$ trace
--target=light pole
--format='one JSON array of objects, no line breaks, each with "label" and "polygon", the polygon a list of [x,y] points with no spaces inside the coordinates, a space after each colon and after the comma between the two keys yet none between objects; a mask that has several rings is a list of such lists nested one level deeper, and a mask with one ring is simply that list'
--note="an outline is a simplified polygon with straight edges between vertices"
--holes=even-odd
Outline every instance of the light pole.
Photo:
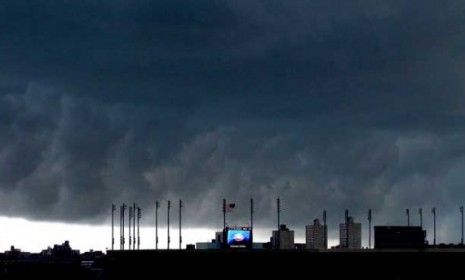
[{"label": "light pole", "polygon": [[348,229],[349,223],[349,212],[347,208],[345,211],[345,229],[346,245],[348,249],[349,247],[349,227]]},{"label": "light pole", "polygon": [[368,211],[368,215],[369,231],[369,249],[371,249],[371,232],[372,216],[372,211],[370,208]]},{"label": "light pole", "polygon": [[420,227],[424,226],[423,225],[423,219],[422,212],[422,208],[419,208],[419,212],[420,222]]},{"label": "light pole", "polygon": [[326,241],[328,241],[327,228],[327,214],[326,210],[323,210],[323,217],[324,233],[324,248],[327,249],[328,242]]},{"label": "light pole", "polygon": [[408,208],[406,210],[407,222],[407,226],[410,227],[410,212]]},{"label": "light pole", "polygon": [[436,246],[436,208],[434,207],[432,208],[433,220],[433,245]]},{"label": "light pole", "polygon": [[179,200],[179,250],[183,249],[182,248],[182,209],[183,205],[182,200]]},{"label": "light pole", "polygon": [[170,247],[170,212],[171,204],[170,200],[168,200],[167,205],[167,248],[169,251]]},{"label": "light pole", "polygon": [[155,249],[158,250],[158,242],[159,244],[158,235],[158,215],[159,203],[157,200],[155,203]]},{"label": "light pole", "polygon": [[112,252],[114,249],[114,240],[115,242],[114,237],[114,213],[116,209],[116,208],[115,204],[112,204],[111,209],[112,207],[111,222],[111,236],[112,234],[111,242],[112,246],[111,244]]},{"label": "light pole", "polygon": [[464,243],[464,207],[462,206],[460,206],[461,220],[461,244],[463,247]]}]

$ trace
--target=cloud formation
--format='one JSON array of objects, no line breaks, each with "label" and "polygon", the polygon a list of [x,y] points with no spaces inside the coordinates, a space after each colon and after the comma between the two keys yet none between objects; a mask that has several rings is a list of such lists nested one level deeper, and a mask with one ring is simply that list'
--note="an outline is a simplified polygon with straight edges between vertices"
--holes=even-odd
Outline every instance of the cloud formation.
[{"label": "cloud formation", "polygon": [[214,226],[221,199],[225,197],[244,205],[234,218],[239,222],[246,220],[248,200],[252,195],[256,199],[258,223],[270,225],[272,220],[274,200],[279,195],[283,200],[285,222],[298,226],[308,223],[325,208],[330,211],[330,222],[337,223],[346,207],[361,220],[365,219],[367,208],[373,208],[379,223],[399,223],[404,221],[403,209],[436,206],[444,224],[443,237],[454,240],[455,218],[464,195],[465,153],[463,76],[464,70],[465,4],[455,0],[439,4],[434,1],[275,1],[88,1],[55,3],[20,0],[0,5],[0,214],[36,219],[101,223],[107,216],[111,202],[137,201],[149,212],[155,199],[184,199],[188,208],[186,221],[192,226]]}]

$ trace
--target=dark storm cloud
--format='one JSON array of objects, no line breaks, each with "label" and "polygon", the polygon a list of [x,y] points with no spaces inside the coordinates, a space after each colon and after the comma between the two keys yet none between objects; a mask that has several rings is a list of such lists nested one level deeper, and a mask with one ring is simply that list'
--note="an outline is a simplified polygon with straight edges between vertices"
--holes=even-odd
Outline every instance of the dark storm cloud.
[{"label": "dark storm cloud", "polygon": [[[107,214],[110,202],[137,201],[150,210],[155,199],[184,199],[190,211],[187,218],[191,225],[213,225],[221,198],[225,196],[246,206],[248,197],[255,196],[259,223],[267,224],[276,195],[283,197],[285,221],[301,227],[327,207],[332,223],[337,223],[345,207],[362,220],[368,207],[374,208],[378,222],[395,223],[403,221],[404,207],[437,207],[450,226],[464,195],[465,149],[463,81],[465,34],[465,5],[459,1],[440,3],[433,1],[170,1],[12,1],[0,4],[0,200],[2,214],[36,219],[101,222]],[[450,231],[444,229],[443,237],[454,238]]]}]

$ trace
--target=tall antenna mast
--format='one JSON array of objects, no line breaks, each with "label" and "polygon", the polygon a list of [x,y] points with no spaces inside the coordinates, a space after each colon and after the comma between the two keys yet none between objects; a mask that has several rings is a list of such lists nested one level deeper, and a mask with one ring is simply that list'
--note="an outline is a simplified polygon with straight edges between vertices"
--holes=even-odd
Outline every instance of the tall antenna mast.
[{"label": "tall antenna mast", "polygon": [[372,224],[371,226],[372,222],[372,210],[370,209],[368,210],[368,214],[369,230],[369,249],[371,249],[371,234]]},{"label": "tall antenna mast", "polygon": [[158,213],[159,205],[159,201],[156,201],[155,204],[155,249],[158,250],[158,245],[159,241],[158,236]]},{"label": "tall antenna mast", "polygon": [[423,227],[423,219],[422,212],[422,208],[419,208],[419,212],[420,222],[420,227]]},{"label": "tall antenna mast", "polygon": [[407,226],[410,226],[410,212],[408,208],[406,210],[407,222]]},{"label": "tall antenna mast", "polygon": [[116,208],[115,204],[112,203],[111,209],[112,207],[111,222],[111,236],[112,234],[111,242],[111,246],[113,252],[114,249],[114,242],[115,244],[114,235],[114,213]]},{"label": "tall antenna mast", "polygon": [[169,251],[170,247],[170,210],[171,204],[170,200],[168,200],[167,205],[167,248]]},{"label": "tall antenna mast", "polygon": [[436,208],[434,207],[432,208],[433,220],[433,237],[434,235],[433,242],[434,246],[436,246]]},{"label": "tall antenna mast", "polygon": [[132,206],[129,206],[128,219],[128,225],[129,245],[129,250],[133,249],[132,248],[132,240],[131,233],[132,233],[131,229],[133,213],[133,210]]},{"label": "tall antenna mast", "polygon": [[141,211],[141,208],[137,207],[137,250],[141,249],[140,248],[140,225],[141,213],[142,215]]},{"label": "tall antenna mast", "polygon": [[326,210],[323,210],[323,217],[324,233],[324,246],[326,250],[327,248],[328,243],[327,245],[328,238],[327,233],[327,226],[326,222],[327,218],[327,214]]}]

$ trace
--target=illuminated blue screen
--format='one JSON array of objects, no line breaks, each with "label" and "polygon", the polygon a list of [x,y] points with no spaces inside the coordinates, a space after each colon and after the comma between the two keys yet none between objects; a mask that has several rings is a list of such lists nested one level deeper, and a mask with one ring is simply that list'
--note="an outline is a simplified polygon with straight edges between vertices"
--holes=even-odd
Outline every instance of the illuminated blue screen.
[{"label": "illuminated blue screen", "polygon": [[230,246],[245,246],[251,243],[251,234],[250,230],[228,230],[227,235],[227,244]]}]

